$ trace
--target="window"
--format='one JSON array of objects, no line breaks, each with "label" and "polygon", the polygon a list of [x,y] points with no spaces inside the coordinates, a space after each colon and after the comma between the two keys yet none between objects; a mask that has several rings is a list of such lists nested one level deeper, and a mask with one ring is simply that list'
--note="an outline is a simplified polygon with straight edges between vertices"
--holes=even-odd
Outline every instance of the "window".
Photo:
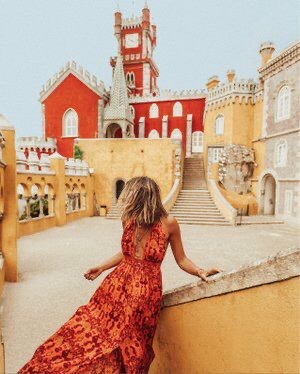
[{"label": "window", "polygon": [[284,200],[285,213],[290,214],[292,213],[292,208],[293,194],[292,190],[286,190],[285,193],[285,202]]},{"label": "window", "polygon": [[153,129],[154,130],[151,130],[148,136],[148,138],[152,138],[152,139],[156,138],[160,138],[159,134],[157,130]]},{"label": "window", "polygon": [[281,139],[277,144],[275,148],[275,166],[284,166],[286,165],[287,157],[287,144],[286,140]]},{"label": "window", "polygon": [[182,116],[182,104],[180,102],[176,102],[173,107],[173,115],[174,117],[178,117]]},{"label": "window", "polygon": [[159,110],[157,104],[153,103],[150,107],[149,116],[151,118],[158,118],[159,116]]},{"label": "window", "polygon": [[74,137],[78,136],[78,116],[75,110],[71,109],[68,109],[65,113],[63,117],[63,132],[62,130],[63,136],[70,137]]},{"label": "window", "polygon": [[210,148],[211,152],[210,150],[210,155],[209,160],[210,158],[211,163],[218,163],[219,159],[220,156],[223,150],[223,147],[214,147]]},{"label": "window", "polygon": [[224,116],[222,115],[218,115],[215,121],[215,131],[216,135],[222,135],[224,132]]},{"label": "window", "polygon": [[173,130],[171,134],[171,138],[174,139],[182,139],[182,134],[180,130],[176,128],[176,129]]},{"label": "window", "polygon": [[277,121],[283,120],[289,118],[290,116],[290,88],[286,85],[280,89],[280,90],[278,94],[277,101],[277,113],[276,117]]},{"label": "window", "polygon": [[135,76],[133,72],[127,72],[126,75],[126,81],[128,86],[133,86],[134,88],[135,84]]}]

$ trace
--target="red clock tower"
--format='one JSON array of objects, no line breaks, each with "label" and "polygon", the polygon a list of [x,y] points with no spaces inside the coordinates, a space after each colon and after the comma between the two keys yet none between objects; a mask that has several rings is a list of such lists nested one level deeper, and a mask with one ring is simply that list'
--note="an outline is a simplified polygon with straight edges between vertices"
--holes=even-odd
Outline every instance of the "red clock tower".
[{"label": "red clock tower", "polygon": [[[122,55],[124,71],[127,84],[134,96],[147,96],[149,95],[156,96],[158,91],[157,86],[157,79],[159,75],[159,71],[152,58],[154,49],[156,45],[156,25],[150,23],[150,11],[146,3],[140,17],[134,17],[123,19],[120,11],[115,12],[115,18],[114,33],[118,42],[118,53]],[[112,60],[113,66],[116,60]]]}]

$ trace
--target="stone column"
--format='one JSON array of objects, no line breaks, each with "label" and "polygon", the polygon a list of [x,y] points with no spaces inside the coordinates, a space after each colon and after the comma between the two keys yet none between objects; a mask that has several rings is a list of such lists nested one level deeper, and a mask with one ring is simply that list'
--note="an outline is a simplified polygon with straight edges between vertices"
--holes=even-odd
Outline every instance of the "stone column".
[{"label": "stone column", "polygon": [[79,210],[79,197],[77,192],[75,195],[74,193],[75,201],[75,210]]},{"label": "stone column", "polygon": [[18,220],[18,205],[16,189],[16,162],[15,139],[15,128],[6,120],[4,116],[0,115],[0,129],[5,141],[5,145],[2,151],[2,155],[3,161],[7,164],[4,173],[4,181],[2,185],[3,189],[3,200],[4,214],[2,218],[2,222],[0,236],[0,243],[5,263],[5,280],[8,281],[15,282],[18,280],[17,257],[17,242],[18,228],[17,224]]},{"label": "stone column", "polygon": [[66,194],[65,181],[65,157],[56,152],[49,156],[50,162],[50,169],[56,173],[57,189],[55,192],[56,197],[55,202],[55,209],[56,225],[61,226],[66,224],[65,198]]},{"label": "stone column", "polygon": [[50,215],[54,215],[55,211],[54,213],[55,199],[55,195],[48,195],[48,214]]},{"label": "stone column", "polygon": [[39,214],[39,218],[40,218],[44,217],[43,208],[43,202],[42,198],[44,197],[40,196],[39,197],[39,207],[40,211]]},{"label": "stone column", "polygon": [[86,192],[82,192],[80,196],[81,196],[81,209],[84,209],[85,211],[86,207],[86,194],[87,196]]},{"label": "stone column", "polygon": [[98,138],[104,138],[105,136],[103,129],[103,121],[104,103],[102,98],[100,99],[98,99],[98,114],[97,118],[98,122]]},{"label": "stone column", "polygon": [[164,115],[162,119],[162,137],[164,138],[168,137],[168,115]]},{"label": "stone column", "polygon": [[140,117],[138,127],[139,125],[139,138],[144,138],[145,136],[145,117]]},{"label": "stone column", "polygon": [[192,114],[188,114],[187,116],[186,131],[186,157],[191,157],[192,145]]},{"label": "stone column", "polygon": [[26,217],[27,221],[29,219],[31,219],[30,210],[30,204],[31,196],[26,196],[25,198],[24,196],[26,203]]}]

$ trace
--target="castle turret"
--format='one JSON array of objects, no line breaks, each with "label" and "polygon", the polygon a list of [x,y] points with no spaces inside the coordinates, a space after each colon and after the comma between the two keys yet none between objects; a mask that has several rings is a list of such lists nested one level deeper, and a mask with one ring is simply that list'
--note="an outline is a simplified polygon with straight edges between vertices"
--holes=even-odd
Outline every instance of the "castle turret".
[{"label": "castle turret", "polygon": [[114,34],[118,42],[118,52],[120,52],[121,48],[121,37],[122,19],[122,14],[118,8],[117,10],[114,14],[115,18],[114,30]]},{"label": "castle turret", "polygon": [[266,42],[262,44],[261,44],[259,52],[261,56],[262,60],[261,66],[263,66],[268,63],[268,62],[272,57],[273,54],[275,50],[274,45],[272,42]]},{"label": "castle turret", "polygon": [[142,10],[142,29],[149,31],[150,29],[150,11],[148,7],[147,2],[145,2],[145,4]]},{"label": "castle turret", "polygon": [[218,85],[220,81],[218,76],[214,75],[216,76],[213,76],[209,78],[207,83],[206,84],[207,90],[210,90],[214,88]]}]

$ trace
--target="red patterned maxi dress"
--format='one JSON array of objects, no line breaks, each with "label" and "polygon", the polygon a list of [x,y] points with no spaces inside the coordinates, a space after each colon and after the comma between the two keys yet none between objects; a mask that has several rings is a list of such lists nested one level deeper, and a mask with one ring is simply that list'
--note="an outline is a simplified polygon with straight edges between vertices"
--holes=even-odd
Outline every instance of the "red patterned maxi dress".
[{"label": "red patterned maxi dress", "polygon": [[17,374],[34,373],[45,374],[60,373],[100,374],[118,373],[143,374],[148,372],[149,367],[155,356],[152,346],[153,339],[161,307],[162,293],[162,285],[161,264],[164,258],[168,244],[168,239],[161,222],[155,223],[152,227],[145,244],[142,259],[135,258],[133,242],[135,224],[132,219],[125,227],[121,241],[124,257],[117,267],[106,276],[86,305],[80,306],[68,321],[61,326],[58,330],[36,349],[32,358],[19,370]]}]

